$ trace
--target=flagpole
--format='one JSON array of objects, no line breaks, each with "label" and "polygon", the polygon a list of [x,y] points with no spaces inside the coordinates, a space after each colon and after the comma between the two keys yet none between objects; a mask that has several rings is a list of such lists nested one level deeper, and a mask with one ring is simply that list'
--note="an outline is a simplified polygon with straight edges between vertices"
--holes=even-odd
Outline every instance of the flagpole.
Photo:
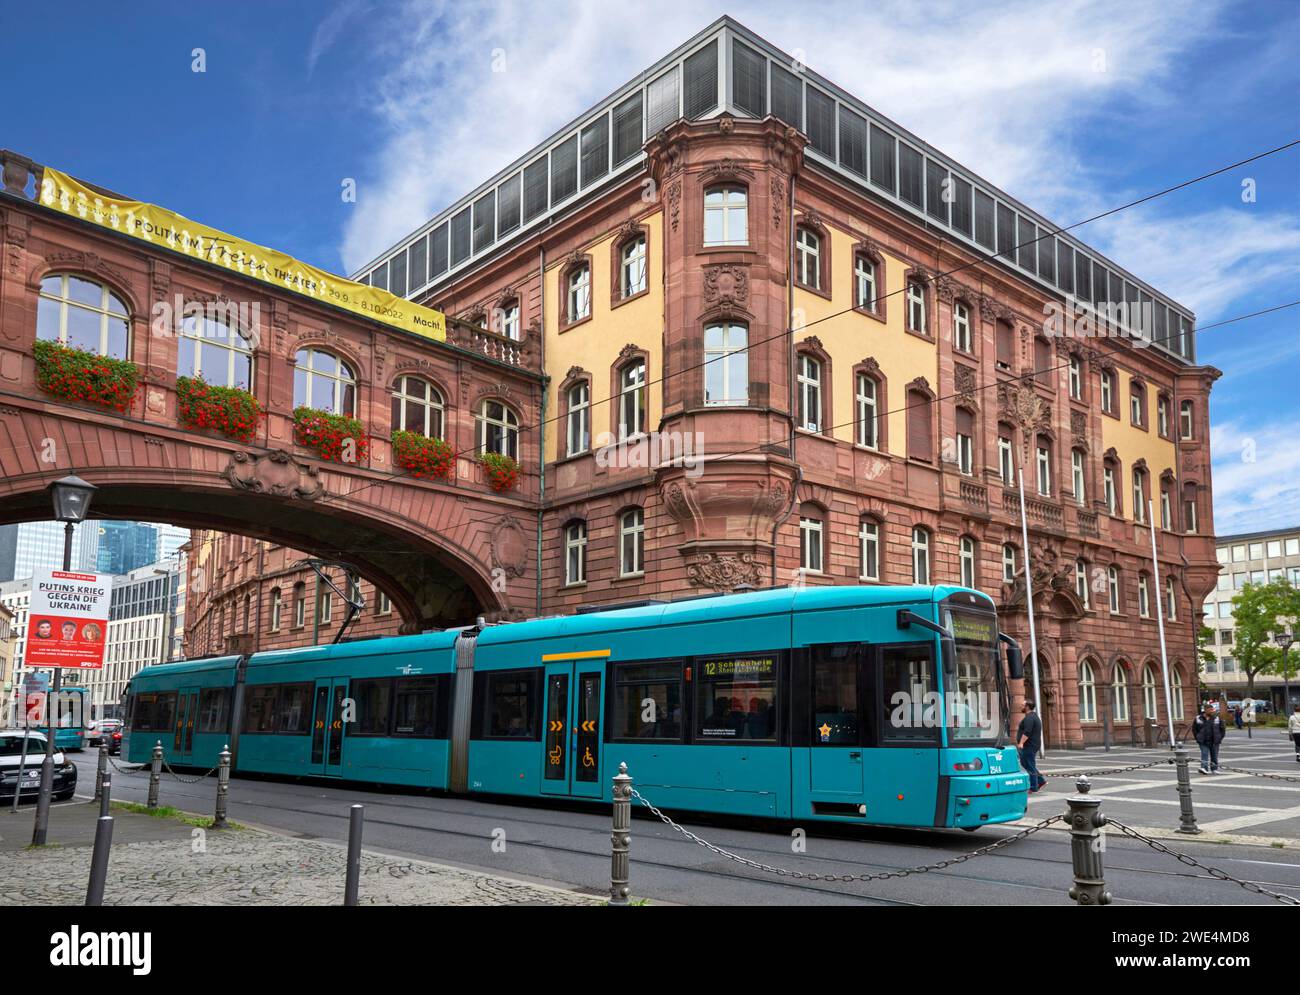
[{"label": "flagpole", "polygon": [[[1031,652],[1031,658],[1034,681],[1035,709],[1041,719],[1042,714],[1041,703],[1041,686],[1034,614],[1032,584],[1026,509],[1023,482],[1023,468],[1017,468],[1025,571],[1025,581]],[[1041,755],[1046,757],[1046,738],[1044,734]]]},{"label": "flagpole", "polygon": [[1152,502],[1148,500],[1148,519],[1152,548],[1153,575],[1157,605],[1157,616],[1164,683],[1170,748],[1174,749],[1176,745],[1174,731],[1172,702],[1166,644],[1163,609],[1164,590],[1160,581],[1155,524]]}]

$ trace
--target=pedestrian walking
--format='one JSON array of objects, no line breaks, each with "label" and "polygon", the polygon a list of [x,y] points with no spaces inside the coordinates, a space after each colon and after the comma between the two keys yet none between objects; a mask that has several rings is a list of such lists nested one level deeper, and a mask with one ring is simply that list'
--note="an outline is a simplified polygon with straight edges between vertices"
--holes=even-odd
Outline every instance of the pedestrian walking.
[{"label": "pedestrian walking", "polygon": [[1219,767],[1219,746],[1226,732],[1222,719],[1214,711],[1208,702],[1202,713],[1194,720],[1192,730],[1193,736],[1200,748],[1201,757],[1200,774],[1218,773]]},{"label": "pedestrian walking", "polygon": [[1022,707],[1023,716],[1017,731],[1017,744],[1022,765],[1030,777],[1029,793],[1035,793],[1047,784],[1047,780],[1037,769],[1036,758],[1042,747],[1042,722],[1036,712],[1034,702],[1025,700]]},{"label": "pedestrian walking", "polygon": [[1243,729],[1243,723],[1242,706],[1238,705],[1233,709],[1235,721],[1235,725],[1238,730]]},{"label": "pedestrian walking", "polygon": [[1300,704],[1294,705],[1294,711],[1288,718],[1288,731],[1293,741],[1296,752],[1296,760],[1300,764]]}]

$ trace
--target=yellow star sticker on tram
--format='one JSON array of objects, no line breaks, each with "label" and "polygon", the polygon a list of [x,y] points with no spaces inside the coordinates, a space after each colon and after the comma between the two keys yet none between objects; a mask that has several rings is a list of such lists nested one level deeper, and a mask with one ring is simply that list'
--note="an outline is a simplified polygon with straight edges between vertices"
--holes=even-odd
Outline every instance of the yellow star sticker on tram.
[{"label": "yellow star sticker on tram", "polygon": [[831,728],[828,724],[824,723],[818,730],[821,736],[824,741],[829,739]]}]

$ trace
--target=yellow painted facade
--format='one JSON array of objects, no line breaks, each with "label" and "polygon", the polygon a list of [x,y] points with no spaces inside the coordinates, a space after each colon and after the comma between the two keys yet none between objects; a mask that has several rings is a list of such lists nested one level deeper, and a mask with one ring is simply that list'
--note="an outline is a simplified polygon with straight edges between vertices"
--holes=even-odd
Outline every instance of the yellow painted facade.
[{"label": "yellow painted facade", "polygon": [[[815,335],[832,359],[833,438],[851,443],[855,441],[855,387],[852,368],[866,357],[875,357],[891,389],[888,398],[888,438],[893,452],[905,454],[907,412],[901,387],[921,375],[934,385],[939,383],[937,340],[931,342],[905,331],[904,275],[910,264],[882,250],[886,284],[876,292],[887,296],[885,322],[851,310],[854,304],[853,249],[858,239],[834,227],[830,229],[831,253],[831,300],[796,286],[794,294],[795,344]],[[932,332],[938,327],[933,293],[930,298],[928,321]]]},{"label": "yellow painted facade", "polygon": [[[551,262],[546,268],[544,322],[546,367],[555,372],[548,387],[547,418],[555,418],[560,409],[559,389],[567,371],[576,365],[592,375],[592,443],[598,445],[602,433],[610,431],[615,412],[612,401],[605,400],[610,394],[610,373],[624,345],[633,344],[649,353],[648,380],[653,383],[663,376],[662,351],[664,316],[662,214],[658,211],[637,220],[648,229],[647,274],[647,293],[614,308],[611,303],[612,249],[616,235],[612,233],[581,249],[592,260],[591,319],[560,331],[560,309],[565,306],[565,293],[559,282],[564,261]],[[545,459],[551,463],[561,457],[565,427],[557,420],[547,426]],[[662,391],[656,387],[647,388],[647,427],[656,428],[662,413]]]},{"label": "yellow painted facade", "polygon": [[[1140,459],[1145,459],[1149,473],[1148,487],[1157,523],[1160,515],[1160,476],[1166,469],[1177,473],[1176,448],[1174,441],[1159,436],[1157,418],[1157,399],[1161,385],[1144,378],[1146,390],[1144,419],[1147,429],[1140,429],[1131,423],[1131,382],[1135,372],[1118,365],[1115,372],[1116,388],[1114,402],[1119,418],[1103,414],[1101,418],[1102,436],[1102,452],[1114,447],[1121,464],[1120,480],[1116,483],[1122,488],[1124,517],[1133,521],[1132,492],[1132,465]],[[1169,415],[1171,435],[1176,429],[1175,410],[1171,400]],[[1094,389],[1100,391],[1099,384],[1094,383]]]}]

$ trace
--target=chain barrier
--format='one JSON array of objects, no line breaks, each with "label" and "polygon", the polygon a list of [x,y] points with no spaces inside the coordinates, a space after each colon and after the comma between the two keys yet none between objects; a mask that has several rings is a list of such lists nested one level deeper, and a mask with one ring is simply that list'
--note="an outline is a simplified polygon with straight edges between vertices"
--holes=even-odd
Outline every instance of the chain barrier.
[{"label": "chain barrier", "polygon": [[111,756],[107,757],[109,763],[114,769],[120,773],[131,775],[145,773],[149,770],[149,765],[143,765],[136,767],[123,767],[113,760]]},{"label": "chain barrier", "polygon": [[1283,904],[1300,907],[1300,898],[1271,891],[1251,882],[1235,878],[1223,871],[1200,862],[1191,856],[1167,846],[1157,840],[1151,838],[1113,818],[1108,818],[1108,826],[1114,826],[1126,835],[1146,844],[1157,851],[1173,857],[1183,864],[1201,869],[1216,879],[1236,884],[1246,890],[1264,896],[1269,897]]},{"label": "chain barrier", "polygon": [[162,763],[168,774],[180,783],[189,784],[193,784],[198,783],[217,771],[220,767],[214,767],[204,774],[194,777],[185,777],[178,774],[174,771],[164,757]]},{"label": "chain barrier", "polygon": [[737,855],[710,843],[674,821],[633,788],[631,794],[669,827],[689,840],[724,858],[754,869],[779,876],[803,880],[852,883],[876,881],[897,878],[946,868],[1005,847],[1064,819],[1064,815],[1056,815],[969,853],[927,865],[875,873],[855,874],[842,874],[807,872],[782,868],[766,864]]},{"label": "chain barrier", "polygon": [[1220,765],[1220,769],[1254,776],[1269,779],[1290,782],[1300,783],[1300,777],[1295,777],[1254,770],[1233,767],[1225,765]]},{"label": "chain barrier", "polygon": [[1063,772],[1039,772],[1048,778],[1058,778],[1088,776],[1098,776],[1111,775],[1149,768],[1165,764],[1175,764],[1175,759],[1171,757],[1142,764],[1116,768],[1105,768],[1090,770]]}]

